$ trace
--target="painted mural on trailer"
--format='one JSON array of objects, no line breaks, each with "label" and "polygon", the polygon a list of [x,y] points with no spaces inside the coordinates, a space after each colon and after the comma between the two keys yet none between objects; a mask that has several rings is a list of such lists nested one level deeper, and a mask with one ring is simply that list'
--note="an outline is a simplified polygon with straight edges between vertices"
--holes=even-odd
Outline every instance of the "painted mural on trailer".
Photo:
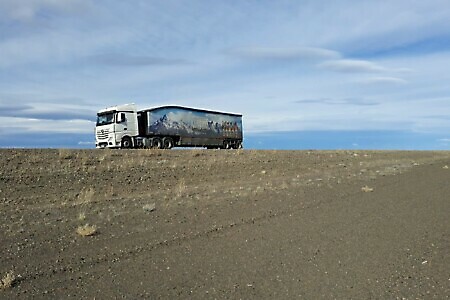
[{"label": "painted mural on trailer", "polygon": [[180,108],[162,108],[148,112],[149,133],[157,132],[163,135],[173,135],[217,138],[221,137],[236,138],[242,138],[242,120],[240,116],[225,115],[225,114],[196,111]]}]

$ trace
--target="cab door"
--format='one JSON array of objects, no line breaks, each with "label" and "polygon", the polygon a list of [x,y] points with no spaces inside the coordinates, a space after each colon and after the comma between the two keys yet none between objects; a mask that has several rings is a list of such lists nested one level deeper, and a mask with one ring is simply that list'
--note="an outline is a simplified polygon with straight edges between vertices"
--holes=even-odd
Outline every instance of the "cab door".
[{"label": "cab door", "polygon": [[116,122],[115,127],[116,137],[116,141],[121,141],[123,136],[127,135],[128,129],[128,127],[126,115],[124,112],[118,112],[116,115]]}]

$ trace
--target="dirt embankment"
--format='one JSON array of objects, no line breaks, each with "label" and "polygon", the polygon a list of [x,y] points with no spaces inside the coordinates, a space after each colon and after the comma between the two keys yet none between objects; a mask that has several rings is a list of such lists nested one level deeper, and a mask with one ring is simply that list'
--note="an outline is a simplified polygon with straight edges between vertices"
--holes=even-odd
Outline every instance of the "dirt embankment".
[{"label": "dirt embankment", "polygon": [[337,298],[371,298],[442,299],[450,295],[450,226],[448,217],[450,212],[450,152],[324,151],[292,151],[116,150],[5,150],[0,151],[0,298],[66,298],[176,298],[236,299]]}]

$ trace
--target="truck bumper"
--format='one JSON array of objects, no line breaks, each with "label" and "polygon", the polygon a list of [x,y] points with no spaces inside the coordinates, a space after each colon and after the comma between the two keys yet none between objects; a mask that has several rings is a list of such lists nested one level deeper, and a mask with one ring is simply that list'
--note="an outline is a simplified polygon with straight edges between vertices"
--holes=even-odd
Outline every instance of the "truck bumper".
[{"label": "truck bumper", "polygon": [[119,148],[120,146],[120,142],[117,142],[111,137],[106,140],[104,140],[96,141],[96,148],[100,148],[98,149],[105,148]]}]

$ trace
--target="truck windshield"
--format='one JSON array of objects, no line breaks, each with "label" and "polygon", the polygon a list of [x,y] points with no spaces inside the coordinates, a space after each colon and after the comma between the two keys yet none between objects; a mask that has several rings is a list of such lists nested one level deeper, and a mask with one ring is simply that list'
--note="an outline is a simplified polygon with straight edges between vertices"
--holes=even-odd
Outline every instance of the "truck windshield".
[{"label": "truck windshield", "polygon": [[97,126],[110,124],[114,122],[114,112],[109,112],[107,113],[102,113],[97,115],[97,122],[96,124]]}]

